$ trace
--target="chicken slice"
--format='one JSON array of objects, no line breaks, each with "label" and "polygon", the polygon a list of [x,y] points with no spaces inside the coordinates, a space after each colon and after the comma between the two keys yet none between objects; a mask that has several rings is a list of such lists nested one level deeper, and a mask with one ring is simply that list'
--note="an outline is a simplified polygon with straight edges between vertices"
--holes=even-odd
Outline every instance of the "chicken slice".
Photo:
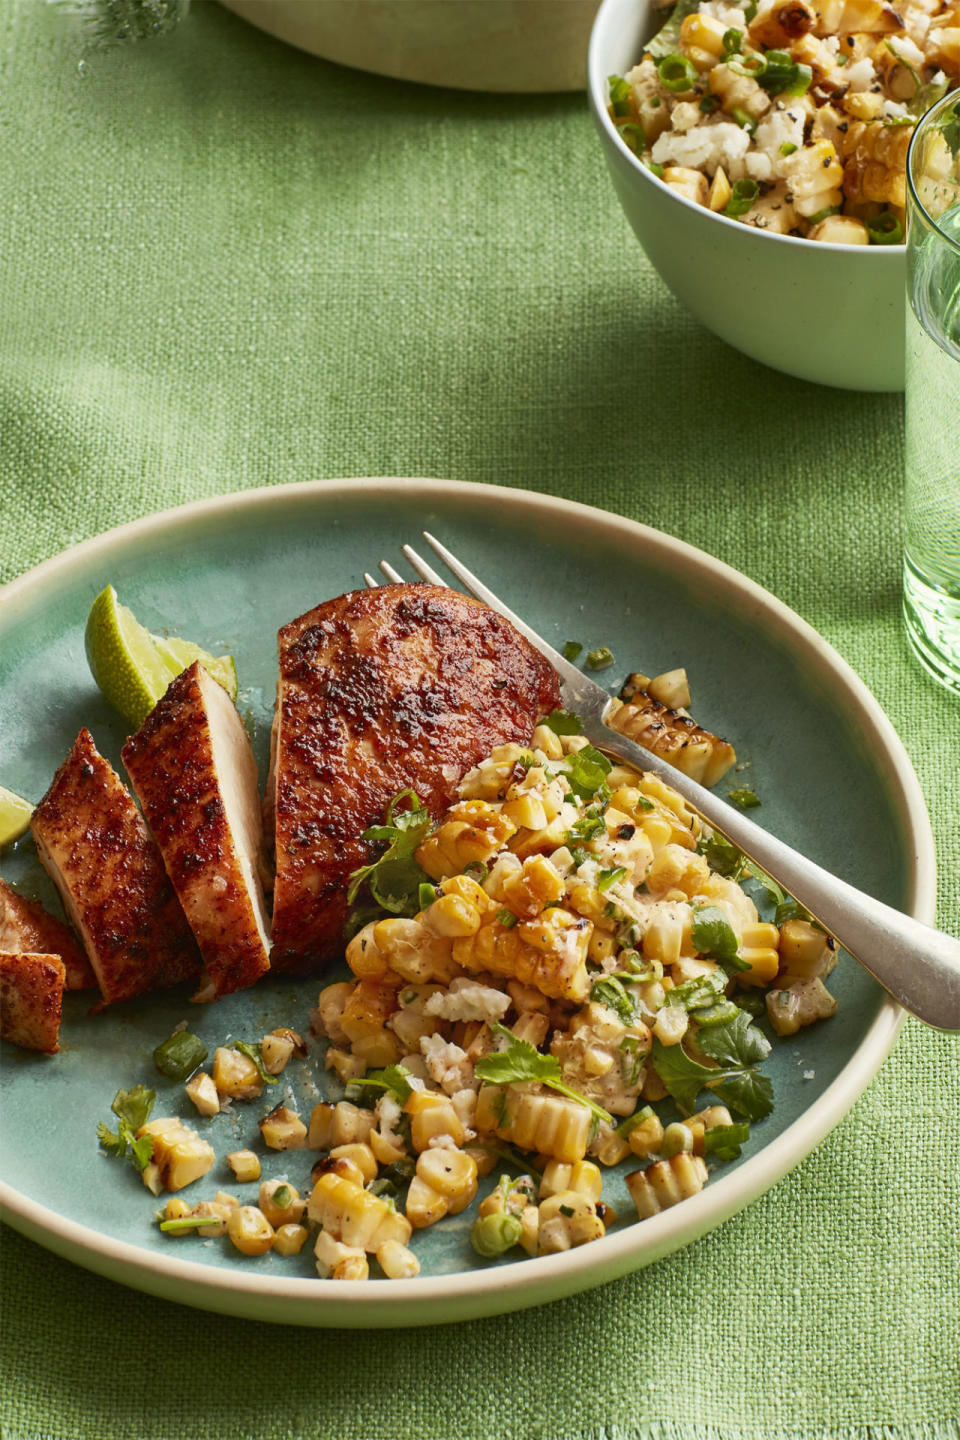
[{"label": "chicken slice", "polygon": [[84,728],[34,813],[30,823],[41,861],[57,885],[68,914],[82,940],[106,1004],[110,1004],[188,979],[199,971],[199,960],[191,933],[165,873],[160,856],[135,805],[113,768],[97,751],[90,733]]},{"label": "chicken slice", "polygon": [[66,976],[65,964],[57,954],[0,951],[0,1037],[20,1047],[52,1054],[59,1050],[58,1038]]},{"label": "chicken slice", "polygon": [[21,895],[0,878],[0,952],[46,954],[58,955],[66,969],[66,990],[80,990],[97,988],[96,976],[80,945],[69,928],[45,910],[40,904]]},{"label": "chicken slice", "polygon": [[361,831],[380,819],[389,800],[406,788],[414,789],[435,819],[452,803],[460,777],[499,744],[528,741],[538,719],[559,705],[557,678],[550,664],[508,622],[487,607],[452,590],[419,582],[351,592],[318,606],[280,630],[278,695],[266,813],[275,826],[276,870],[271,963],[277,969],[307,969],[342,953],[348,876],[371,857]]},{"label": "chicken slice", "polygon": [[124,763],[173,885],[200,948],[210,982],[196,998],[209,999],[252,985],[269,967],[268,923],[260,878],[262,831],[256,762],[242,720],[225,690],[198,662],[177,676],[135,736],[128,740],[122,752]]},{"label": "chicken slice", "polygon": [[652,695],[647,687],[651,682],[639,674],[631,674],[622,688],[619,700],[613,700],[606,721],[610,726],[669,763],[692,779],[709,788],[715,785],[736,761],[736,752],[730,744],[698,726],[688,714],[670,708]]}]

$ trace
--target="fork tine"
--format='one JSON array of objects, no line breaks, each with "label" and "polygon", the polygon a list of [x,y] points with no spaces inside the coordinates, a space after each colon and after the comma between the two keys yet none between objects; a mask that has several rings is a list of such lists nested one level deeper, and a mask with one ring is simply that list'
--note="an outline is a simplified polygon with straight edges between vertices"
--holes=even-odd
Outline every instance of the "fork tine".
[{"label": "fork tine", "polygon": [[363,578],[368,588],[379,588],[381,583],[370,572],[364,572]]},{"label": "fork tine", "polygon": [[558,652],[512,611],[446,548],[428,532],[424,531],[423,536],[427,543],[470,593],[511,622],[551,663],[563,680],[580,690],[584,687],[585,677]]},{"label": "fork tine", "polygon": [[401,550],[416,572],[426,581],[445,588],[449,588],[446,581],[408,544],[404,544]]},{"label": "fork tine", "polygon": [[380,569],[390,583],[404,583],[403,578],[387,561],[382,561],[378,564]]}]

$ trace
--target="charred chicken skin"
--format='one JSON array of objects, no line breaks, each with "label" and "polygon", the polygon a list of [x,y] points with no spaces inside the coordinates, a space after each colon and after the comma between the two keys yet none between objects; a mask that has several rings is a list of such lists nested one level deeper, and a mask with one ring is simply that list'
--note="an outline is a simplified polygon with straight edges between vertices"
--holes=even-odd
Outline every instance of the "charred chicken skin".
[{"label": "charred chicken skin", "polygon": [[538,719],[560,703],[556,675],[544,657],[504,619],[484,605],[453,590],[428,584],[399,584],[348,593],[318,606],[279,630],[280,671],[266,809],[268,831],[273,821],[276,856],[272,964],[276,970],[307,970],[343,951],[348,876],[371,857],[360,832],[380,819],[387,804],[400,791],[412,787],[436,819],[453,800],[459,778],[498,744],[528,740]]}]

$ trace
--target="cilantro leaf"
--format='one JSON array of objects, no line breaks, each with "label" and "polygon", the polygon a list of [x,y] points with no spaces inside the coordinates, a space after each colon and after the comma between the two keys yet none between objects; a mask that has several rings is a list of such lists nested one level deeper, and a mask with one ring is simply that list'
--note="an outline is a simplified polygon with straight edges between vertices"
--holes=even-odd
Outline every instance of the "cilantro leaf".
[{"label": "cilantro leaf", "polygon": [[741,1146],[749,1139],[750,1127],[748,1121],[726,1125],[720,1125],[707,1128],[704,1133],[703,1140],[704,1154],[714,1154],[719,1161],[726,1161],[737,1158],[741,1152]]},{"label": "cilantro leaf", "polygon": [[763,1119],[773,1109],[773,1088],[769,1077],[754,1069],[730,1073],[727,1078],[710,1087],[715,1095],[722,1100],[733,1110],[752,1121]]},{"label": "cilantro leaf", "polygon": [[631,1024],[636,1017],[636,1002],[617,976],[611,975],[595,982],[591,990],[591,1001],[602,1004],[615,1011],[625,1024]]},{"label": "cilantro leaf", "polygon": [[541,1054],[531,1043],[516,1036],[505,1026],[496,1022],[492,1027],[494,1033],[509,1041],[506,1051],[488,1053],[475,1064],[475,1075],[482,1080],[495,1085],[529,1082],[539,1082],[588,1108],[603,1122],[612,1125],[612,1116],[593,1101],[562,1082],[560,1062],[555,1056]]},{"label": "cilantro leaf", "polygon": [[255,1064],[264,1083],[271,1084],[279,1084],[278,1077],[269,1073],[265,1068],[263,1063],[259,1044],[252,1045],[243,1041],[231,1041],[232,1048],[249,1058]]},{"label": "cilantro leaf", "polygon": [[698,1094],[721,1075],[718,1070],[701,1065],[690,1057],[680,1043],[665,1047],[659,1039],[654,1038],[651,1053],[651,1059],[657,1074],[682,1113],[689,1115],[694,1112]]},{"label": "cilantro leaf", "polygon": [[568,757],[565,773],[572,790],[579,798],[589,800],[602,791],[606,791],[605,778],[612,768],[612,764],[599,750],[588,744]]},{"label": "cilantro leaf", "polygon": [[751,1023],[751,1018],[744,1010],[738,1010],[736,1016],[729,1021],[698,1030],[696,1043],[701,1052],[724,1067],[753,1065],[765,1059],[771,1051],[770,1043],[758,1028]]},{"label": "cilantro leaf", "polygon": [[[367,827],[361,837],[369,842],[385,845],[386,849],[376,860],[353,871],[350,876],[347,893],[348,902],[352,908],[361,889],[365,883],[373,899],[382,911],[411,916],[418,911],[421,884],[431,884],[431,879],[414,858],[414,854],[432,828],[432,819],[414,790],[408,789],[398,793],[389,803],[382,824]],[[401,811],[396,808],[405,800],[410,807]]]},{"label": "cilantro leaf", "polygon": [[698,953],[716,960],[722,965],[741,970],[750,968],[748,964],[739,959],[737,935],[721,911],[716,906],[698,906],[693,909],[692,940]]},{"label": "cilantro leaf", "polygon": [[603,893],[621,880],[625,878],[628,872],[625,866],[619,866],[600,870],[597,875],[596,887],[599,892]]},{"label": "cilantro leaf", "polygon": [[761,806],[761,801],[754,791],[748,787],[742,787],[728,792],[727,798],[740,808],[744,810]]},{"label": "cilantro leaf", "polygon": [[352,1080],[350,1085],[376,1086],[392,1094],[401,1105],[405,1105],[412,1092],[412,1088],[409,1082],[411,1072],[401,1064],[393,1064],[380,1070],[372,1071],[362,1078]]},{"label": "cilantro leaf", "polygon": [[105,1152],[115,1158],[122,1159],[128,1155],[135,1168],[142,1173],[152,1157],[153,1141],[150,1135],[137,1138],[135,1131],[147,1122],[155,1099],[155,1092],[140,1084],[128,1090],[118,1089],[111,1106],[118,1119],[117,1132],[112,1132],[103,1121],[97,1125],[97,1134],[100,1146]]},{"label": "cilantro leaf", "polygon": [[657,59],[662,58],[676,51],[680,42],[680,32],[683,19],[688,15],[696,12],[699,7],[699,0],[678,0],[661,28],[652,38],[645,48],[645,52]]},{"label": "cilantro leaf", "polygon": [[551,730],[558,736],[569,735],[578,735],[582,733],[583,728],[581,719],[571,712],[558,709],[553,711],[539,722]]}]

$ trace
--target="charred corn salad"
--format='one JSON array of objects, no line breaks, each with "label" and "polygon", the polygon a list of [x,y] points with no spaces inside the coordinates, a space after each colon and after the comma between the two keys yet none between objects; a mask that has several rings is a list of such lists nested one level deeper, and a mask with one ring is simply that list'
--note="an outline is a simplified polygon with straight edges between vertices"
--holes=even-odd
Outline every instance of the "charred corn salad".
[{"label": "charred corn salad", "polygon": [[[167,1236],[220,1237],[244,1256],[311,1254],[320,1278],[407,1278],[419,1273],[415,1233],[469,1211],[465,1235],[480,1258],[554,1254],[602,1238],[611,1226],[649,1218],[701,1191],[714,1164],[733,1158],[772,1105],[771,1084],[760,1067],[771,1045],[754,1021],[762,1012],[782,1036],[833,1014],[836,1004],[823,982],[836,961],[832,943],[779,893],[778,923],[763,921],[744,885],[750,875],[771,886],[734,848],[710,834],[668,784],[611,762],[587,742],[575,717],[557,711],[538,726],[528,747],[504,744],[463,778],[455,804],[435,826],[412,791],[397,797],[371,835],[381,852],[351,883],[355,932],[345,948],[351,978],[324,986],[311,1019],[343,1098],[318,1101],[300,1116],[291,1090],[258,1120],[259,1138],[222,1156],[232,1186],[192,1205],[174,1192],[157,1218]],[[308,1050],[297,1031],[280,1028],[253,1044],[235,1040],[217,1047],[208,1073],[198,1068],[208,1052],[191,1034],[175,1034],[155,1051],[161,1073],[184,1079],[184,1065],[196,1063],[184,1091],[201,1122],[234,1105],[259,1101]],[[177,1192],[214,1166],[213,1148],[176,1118],[148,1120],[154,1094],[138,1087],[113,1103],[134,1162],[150,1190]],[[302,1178],[264,1178],[260,1163],[271,1150],[283,1156]],[[604,1173],[620,1166],[620,1215],[603,1196]]]},{"label": "charred corn salad", "polygon": [[623,141],[667,187],[716,213],[772,233],[846,244],[900,244],[904,238],[905,159],[915,123],[927,109],[960,82],[960,8],[955,0],[909,0],[895,5],[883,0],[752,0],[743,7],[720,0],[679,0],[631,73],[610,78],[610,113]]}]

